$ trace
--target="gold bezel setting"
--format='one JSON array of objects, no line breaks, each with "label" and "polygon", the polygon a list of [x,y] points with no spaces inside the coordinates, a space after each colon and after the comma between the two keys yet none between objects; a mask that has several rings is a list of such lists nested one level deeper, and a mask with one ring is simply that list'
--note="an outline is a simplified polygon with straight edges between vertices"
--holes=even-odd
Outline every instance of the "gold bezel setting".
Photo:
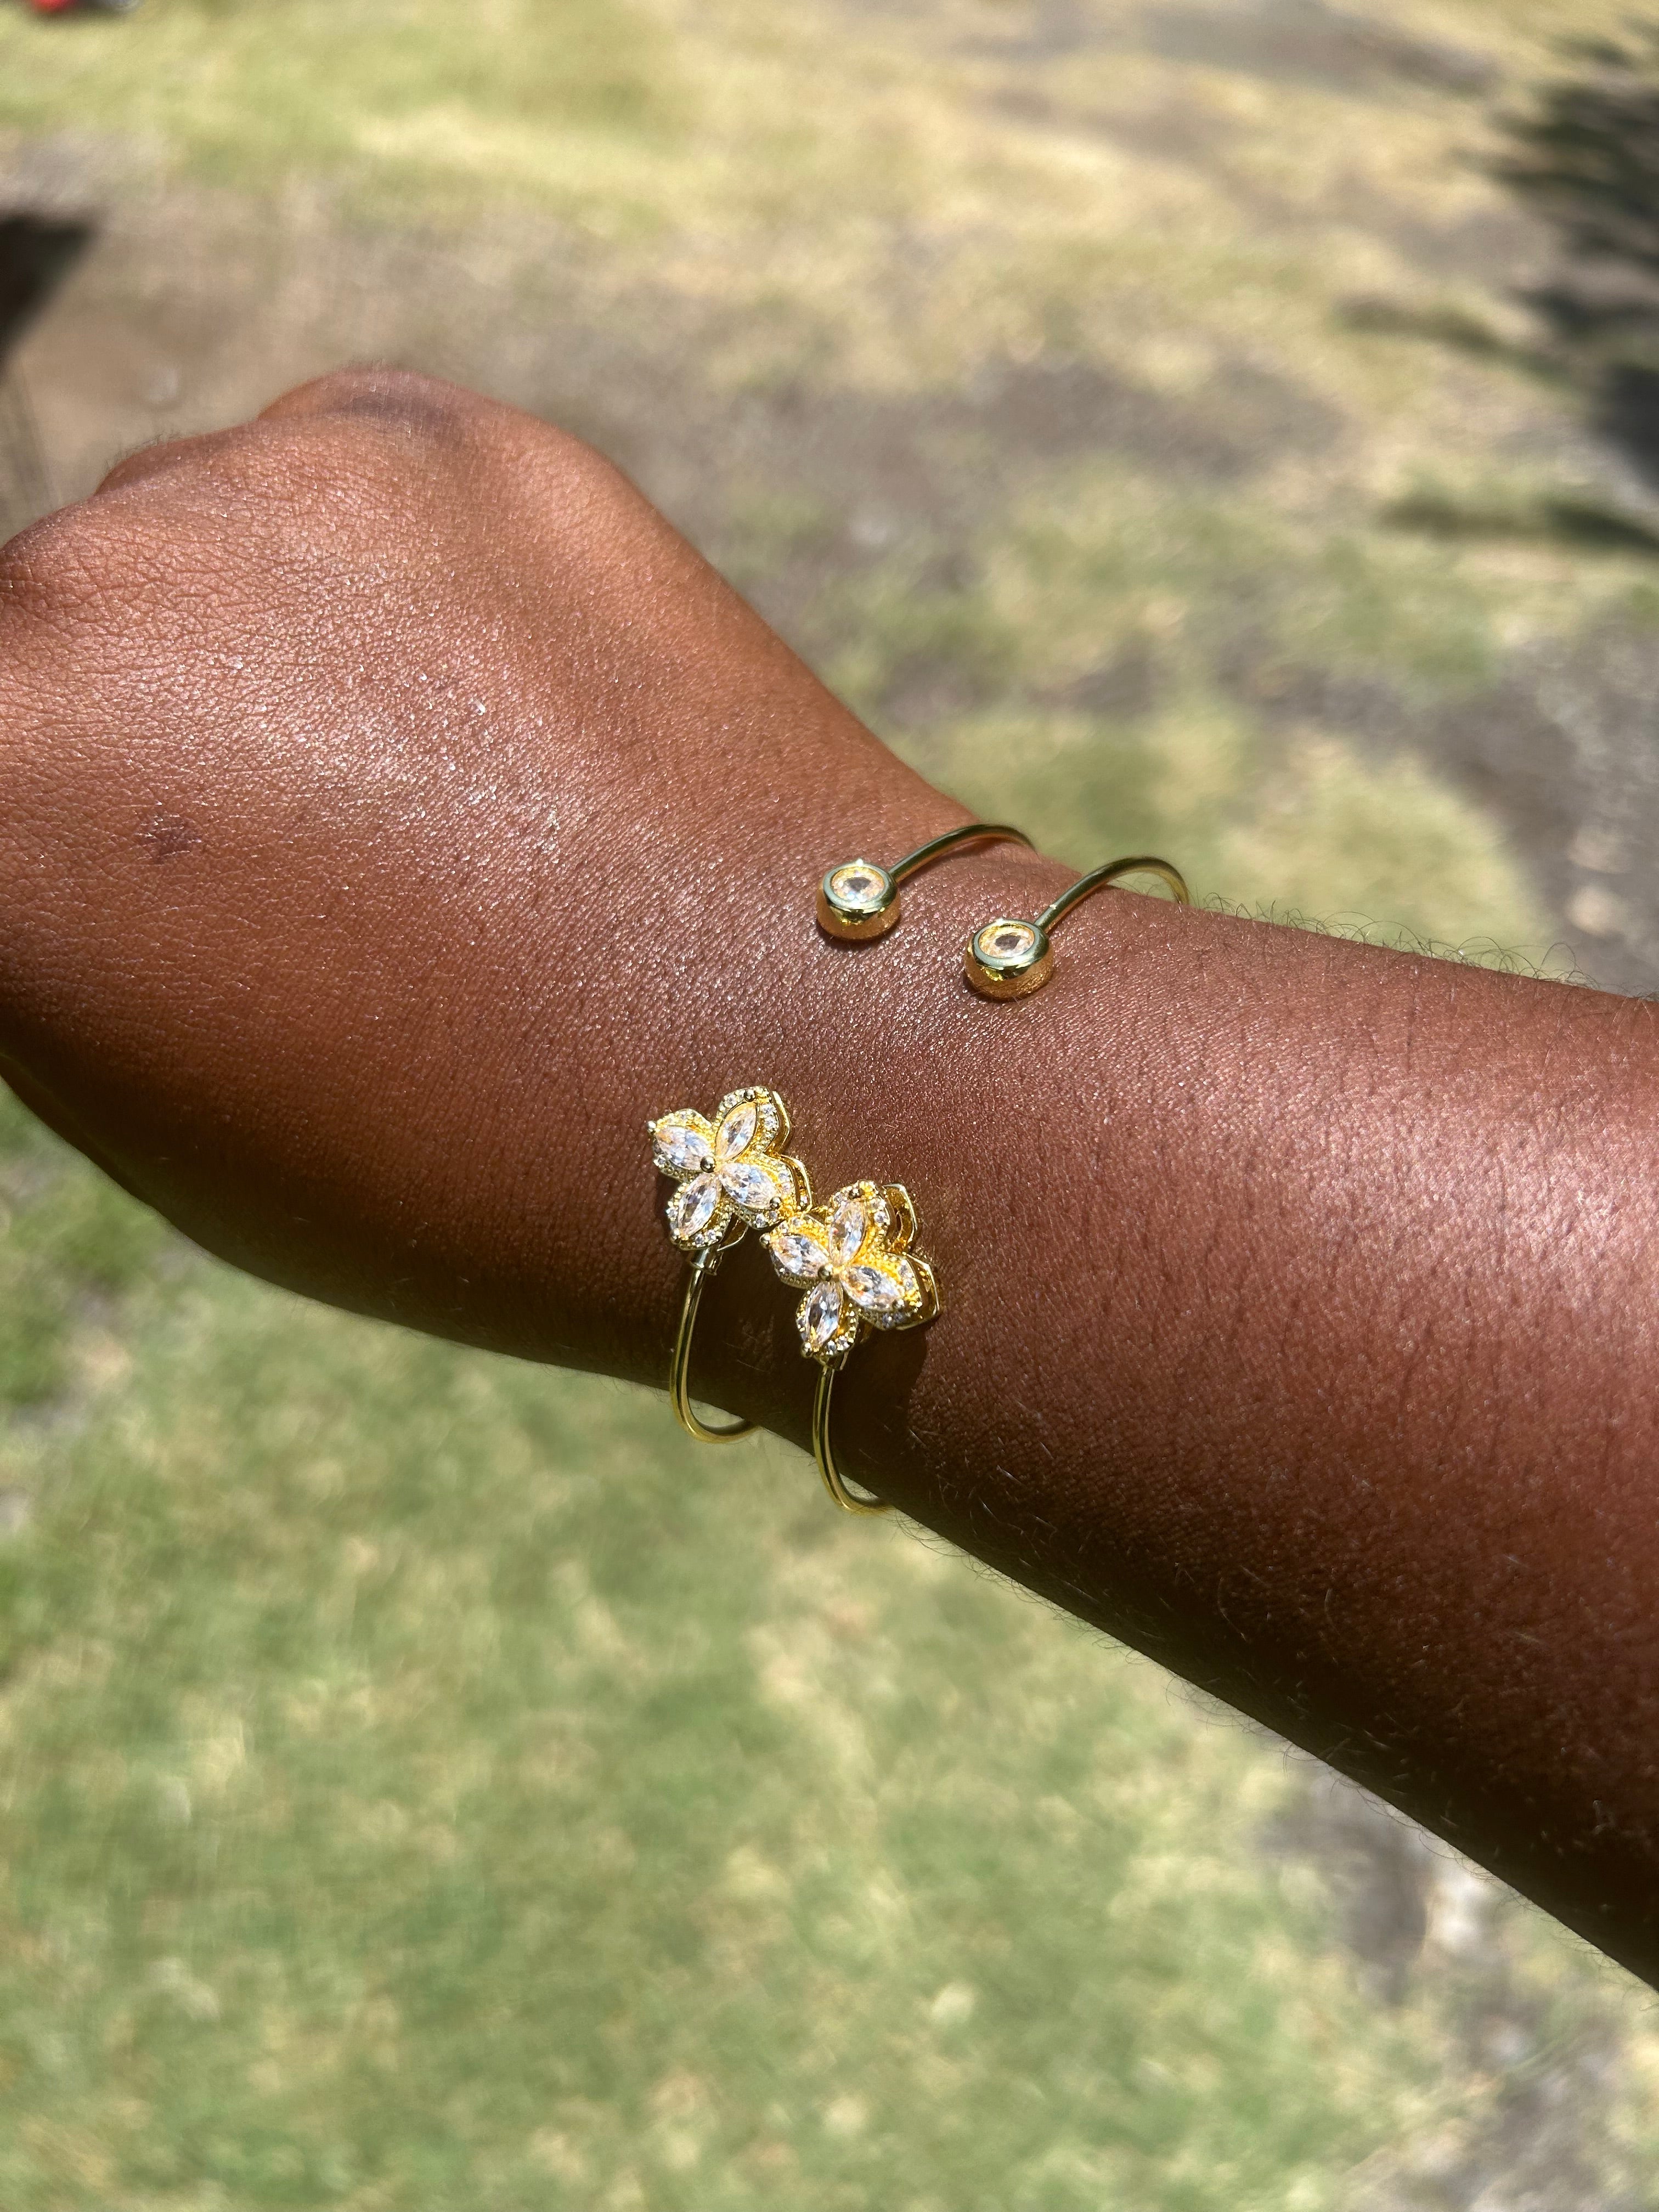
[{"label": "gold bezel setting", "polygon": [[1041,990],[1051,975],[1054,958],[1047,932],[1039,921],[1000,916],[977,928],[968,939],[963,958],[964,980],[981,995],[995,1000],[1012,1000]]},{"label": "gold bezel setting", "polygon": [[965,846],[977,842],[1012,842],[1030,847],[1030,837],[1013,825],[976,821],[959,825],[926,842],[889,867],[860,858],[836,863],[819,880],[816,900],[817,920],[826,934],[842,942],[867,942],[884,936],[896,926],[901,915],[899,887],[910,875]]},{"label": "gold bezel setting", "polygon": [[1190,906],[1190,893],[1183,876],[1172,864],[1155,855],[1135,855],[1119,858],[1084,875],[1033,921],[1000,917],[980,926],[969,938],[963,951],[963,978],[976,993],[988,999],[1006,1000],[1025,997],[1042,988],[1052,975],[1054,963],[1050,933],[1077,905],[1128,875],[1151,874],[1163,881],[1178,906]]},{"label": "gold bezel setting", "polygon": [[838,864],[825,872],[820,883],[817,897],[817,921],[826,933],[845,942],[868,942],[886,933],[899,921],[901,913],[897,883],[885,868],[860,858]]}]

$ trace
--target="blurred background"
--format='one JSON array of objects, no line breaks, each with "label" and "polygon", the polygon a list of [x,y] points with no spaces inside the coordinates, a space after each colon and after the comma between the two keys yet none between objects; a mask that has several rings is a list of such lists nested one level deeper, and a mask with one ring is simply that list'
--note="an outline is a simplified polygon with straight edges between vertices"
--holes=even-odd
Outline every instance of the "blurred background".
[{"label": "blurred background", "polygon": [[[9,1107],[0,1125],[0,2204],[8,2212],[599,2208],[624,2212],[1625,2212],[1659,2204],[1659,2024],[1636,1984],[1358,1793],[911,1530],[842,1524],[784,1447],[700,1457],[657,1397],[429,1345],[250,1285],[189,1249]],[[618,460],[874,726],[951,792],[1079,863],[1151,846],[1235,908],[1644,991],[1659,987],[1659,31],[1584,0],[155,0],[131,15],[0,4],[0,535],[92,485],[134,443],[221,425],[338,362],[379,356],[468,381],[578,430]]]}]

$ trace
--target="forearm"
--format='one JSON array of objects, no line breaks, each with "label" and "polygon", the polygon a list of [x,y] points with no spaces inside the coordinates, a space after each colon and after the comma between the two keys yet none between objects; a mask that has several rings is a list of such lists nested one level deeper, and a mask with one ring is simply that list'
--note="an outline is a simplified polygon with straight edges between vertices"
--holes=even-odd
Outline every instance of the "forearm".
[{"label": "forearm", "polygon": [[[1053,984],[1017,1005],[974,999],[957,967],[971,923],[1041,906],[1066,872],[1000,848],[918,878],[899,933],[863,949],[830,944],[813,924],[813,878],[854,849],[895,856],[960,816],[872,738],[613,470],[530,418],[422,380],[360,374],[296,392],[258,423],[127,462],[107,492],[17,541],[0,562],[0,1063],[54,1124],[210,1249],[317,1297],[498,1349],[663,1381],[685,1268],[665,1234],[645,1121],[761,1082],[785,1095],[819,1190],[863,1176],[912,1188],[945,1297],[936,1325],[861,1346],[837,1383],[835,1420],[848,1471],[987,1559],[1146,1650],[1391,1796],[1644,1972],[1659,1972],[1659,1788],[1653,1777],[1655,1050],[1651,1009],[1105,894],[1067,921]],[[696,1338],[701,1389],[800,1440],[811,1397],[790,1310],[751,1237],[718,1276]]]},{"label": "forearm", "polygon": [[[952,959],[971,920],[1032,908],[1064,872],[989,854],[934,875],[908,902],[903,939],[863,954],[803,941],[793,1018],[705,1066],[703,1104],[743,1079],[775,1083],[824,1188],[859,1176],[906,1181],[919,1200],[946,1310],[926,1336],[871,1340],[837,1384],[837,1431],[849,1470],[966,1548],[1144,1650],[1381,1791],[1650,1977],[1659,1969],[1659,1783],[1655,1782],[1656,1589],[1653,1015],[1648,1007],[1109,895],[1068,922],[1055,982],[1031,1002],[988,1007],[953,980]],[[738,1249],[704,1311],[698,1354],[708,1395],[803,1440],[812,1378],[794,1343],[791,1300],[753,1249]],[[660,1376],[684,1264],[668,1245],[642,1150],[632,1234],[659,1254],[641,1364]]]}]

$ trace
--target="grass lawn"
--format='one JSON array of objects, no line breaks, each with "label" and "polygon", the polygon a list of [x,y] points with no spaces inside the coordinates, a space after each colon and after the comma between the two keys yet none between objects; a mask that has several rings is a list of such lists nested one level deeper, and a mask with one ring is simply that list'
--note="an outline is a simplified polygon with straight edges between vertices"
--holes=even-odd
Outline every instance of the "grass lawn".
[{"label": "grass lawn", "polygon": [[[1387,1994],[1344,1945],[1330,1868],[1287,1844],[1310,1784],[1281,1752],[1127,1655],[903,1529],[842,1523],[781,1446],[700,1455],[656,1398],[455,1351],[305,1306],[193,1255],[10,1108],[0,1118],[0,2205],[7,2212],[1346,2212],[1515,2202],[1659,2206],[1659,2032],[1635,1986],[1525,1907],[1445,1870],[1421,1963]],[[1327,703],[1382,693],[1414,730],[1448,730],[1525,657],[1653,628],[1659,603],[1640,547],[1400,527],[1395,510],[1532,514],[1560,489],[1613,500],[1566,397],[1528,367],[1471,239],[1503,209],[1475,160],[1488,110],[1420,58],[1473,54],[1524,79],[1584,6],[1451,0],[1391,10],[1395,74],[1340,41],[1266,71],[1185,58],[1128,10],[1024,6],[486,0],[155,0],[133,19],[58,26],[0,12],[0,152],[90,145],[110,191],[429,237],[495,240],[529,316],[549,239],[588,313],[677,369],[712,435],[684,508],[707,546],[846,693],[943,782],[1086,862],[1113,848],[1169,849],[1206,896],[1547,963],[1563,925],[1503,823],[1436,753]],[[849,442],[757,463],[738,428],[781,393]],[[1376,335],[1352,303],[1382,295],[1413,314],[1474,317],[1486,351]]]},{"label": "grass lawn", "polygon": [[[1318,1880],[1262,1843],[1297,1785],[1273,1749],[1176,1692],[1158,1673],[904,1531],[842,1523],[784,1447],[707,1459],[673,1433],[660,1401],[347,1322],[187,1255],[13,1113],[5,1126],[14,1222],[5,1310],[31,1319],[13,1390],[33,1395],[63,1359],[45,1416],[21,1413],[0,1446],[3,1650],[4,1890],[0,1893],[0,2202],[11,2208],[492,2207],[1141,2209],[1340,2206],[1362,2162],[1437,2132],[1454,2143],[1616,2019],[1627,2046],[1606,2169],[1653,2145],[1639,2087],[1656,2066],[1638,2002],[1537,1916],[1500,1904],[1486,1949],[1382,2008],[1335,1948]],[[1527,2033],[1510,2067],[1472,2075],[1462,2021],[1494,1989]]]}]

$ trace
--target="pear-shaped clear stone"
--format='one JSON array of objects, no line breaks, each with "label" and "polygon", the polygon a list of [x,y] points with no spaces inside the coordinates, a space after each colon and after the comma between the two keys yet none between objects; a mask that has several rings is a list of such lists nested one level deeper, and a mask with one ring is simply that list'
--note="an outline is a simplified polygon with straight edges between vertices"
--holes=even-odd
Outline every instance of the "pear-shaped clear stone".
[{"label": "pear-shaped clear stone", "polygon": [[836,1282],[822,1282],[813,1290],[806,1302],[803,1316],[803,1334],[809,1349],[821,1352],[836,1336],[842,1322],[843,1301],[842,1289]]},{"label": "pear-shaped clear stone", "polygon": [[904,1304],[904,1291],[895,1277],[878,1267],[866,1264],[848,1267],[842,1279],[857,1305],[874,1316],[880,1316],[897,1313]]},{"label": "pear-shaped clear stone", "polygon": [[721,1197],[720,1183],[715,1175],[704,1173],[683,1184],[668,1204],[667,1217],[672,1231],[677,1237],[690,1240],[708,1227],[714,1216]]},{"label": "pear-shaped clear stone", "polygon": [[743,1152],[753,1139],[758,1121],[758,1110],[755,1101],[746,1101],[732,1108],[720,1123],[716,1141],[717,1157],[723,1161],[732,1158]]},{"label": "pear-shaped clear stone", "polygon": [[720,1182],[739,1208],[746,1213],[758,1218],[772,1218],[780,1208],[781,1198],[777,1185],[766,1169],[746,1161],[725,1161],[718,1170]]},{"label": "pear-shaped clear stone", "polygon": [[855,1258],[865,1237],[866,1224],[866,1209],[858,1199],[842,1199],[836,1207],[830,1222],[829,1238],[830,1254],[836,1267],[844,1267]]},{"label": "pear-shaped clear stone", "polygon": [[818,1236],[797,1229],[783,1229],[774,1231],[766,1242],[778,1272],[786,1280],[804,1285],[815,1282],[827,1273],[830,1264],[827,1249]]},{"label": "pear-shaped clear stone", "polygon": [[653,1160],[659,1169],[666,1173],[684,1176],[710,1168],[714,1157],[706,1129],[690,1121],[665,1118],[658,1121],[653,1131]]}]

